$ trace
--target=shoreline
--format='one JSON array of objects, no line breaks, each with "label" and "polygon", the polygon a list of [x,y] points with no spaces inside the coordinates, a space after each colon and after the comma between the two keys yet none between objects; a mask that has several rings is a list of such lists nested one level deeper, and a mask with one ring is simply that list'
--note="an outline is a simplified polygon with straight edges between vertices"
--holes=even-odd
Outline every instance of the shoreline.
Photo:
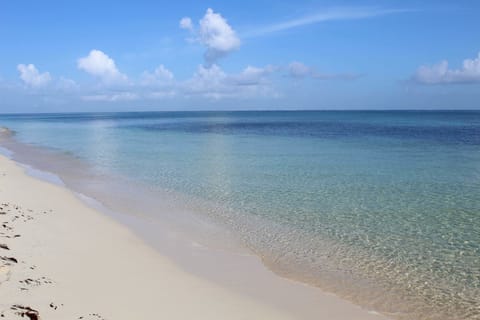
[{"label": "shoreline", "polygon": [[[205,318],[214,319],[385,319],[382,315],[375,314],[331,294],[281,277],[268,270],[256,257],[216,251],[218,268],[209,271],[217,274],[218,282],[199,276],[190,270],[185,270],[150,246],[150,242],[140,238],[131,230],[114,219],[88,206],[68,189],[28,176],[19,164],[1,155],[0,162],[2,169],[0,188],[1,202],[20,207],[30,220],[15,219],[7,225],[20,234],[19,238],[2,238],[10,250],[3,249],[2,255],[16,255],[18,263],[2,261],[1,283],[0,288],[1,312],[13,314],[17,311],[9,309],[14,305],[22,304],[36,310],[44,317],[63,319],[67,316],[86,317],[95,313],[106,319],[139,319],[161,315],[173,319]],[[207,258],[202,257],[203,248],[196,248],[185,256],[194,264],[203,260],[199,267],[211,268],[211,249]],[[1,219],[7,221],[15,216],[2,215]],[[175,239],[171,239],[170,245],[175,247]],[[190,256],[193,251],[197,256]]]}]

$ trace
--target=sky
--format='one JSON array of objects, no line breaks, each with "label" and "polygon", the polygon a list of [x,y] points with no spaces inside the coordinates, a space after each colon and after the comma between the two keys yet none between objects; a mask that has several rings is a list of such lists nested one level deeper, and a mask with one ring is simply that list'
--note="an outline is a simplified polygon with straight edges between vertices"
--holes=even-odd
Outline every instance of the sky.
[{"label": "sky", "polygon": [[298,109],[480,109],[480,1],[400,1],[388,0],[366,1],[279,1],[269,0],[217,1],[48,1],[0,0],[0,113],[24,112],[140,111],[149,110],[265,110]]}]

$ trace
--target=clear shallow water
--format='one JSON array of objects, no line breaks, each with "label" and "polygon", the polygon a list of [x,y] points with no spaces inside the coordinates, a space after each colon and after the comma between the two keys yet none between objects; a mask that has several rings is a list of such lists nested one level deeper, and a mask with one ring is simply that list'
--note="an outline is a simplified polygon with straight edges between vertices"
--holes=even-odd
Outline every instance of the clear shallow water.
[{"label": "clear shallow water", "polygon": [[326,288],[356,302],[404,319],[480,319],[480,112],[198,112],[65,114],[0,116],[0,124],[16,131],[15,139],[22,142],[50,148],[91,165],[99,176],[121,175],[163,191],[167,191],[208,204],[201,211],[232,230],[276,272]]}]

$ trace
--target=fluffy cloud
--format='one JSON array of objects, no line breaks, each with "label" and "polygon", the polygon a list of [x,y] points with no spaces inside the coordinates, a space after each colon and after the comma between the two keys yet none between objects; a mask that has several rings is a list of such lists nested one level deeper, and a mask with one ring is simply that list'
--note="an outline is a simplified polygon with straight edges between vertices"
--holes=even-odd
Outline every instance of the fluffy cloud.
[{"label": "fluffy cloud", "polygon": [[461,83],[469,83],[480,82],[480,51],[475,59],[464,59],[461,69],[449,69],[448,62],[447,60],[442,61],[438,64],[431,66],[423,66],[419,67],[413,77],[413,79],[417,82],[425,84],[438,84]]},{"label": "fluffy cloud", "polygon": [[100,50],[91,50],[88,56],[78,59],[77,64],[78,68],[100,79],[106,84],[123,83],[127,81],[127,76],[121,73],[117,68],[113,59]]},{"label": "fluffy cloud", "polygon": [[185,17],[180,20],[179,25],[181,29],[191,30],[191,31],[193,30],[193,26],[191,18],[187,17]]},{"label": "fluffy cloud", "polygon": [[154,71],[143,73],[139,81],[130,81],[128,87],[100,87],[82,88],[88,91],[81,94],[81,99],[85,101],[95,101],[112,102],[159,99],[168,99],[176,96],[190,98],[194,97],[217,100],[227,98],[249,98],[263,96],[276,96],[268,77],[278,69],[272,66],[258,67],[248,66],[239,73],[231,74],[226,73],[216,63],[208,67],[201,64],[190,78],[182,81],[176,80],[172,72],[163,65],[159,65]]},{"label": "fluffy cloud", "polygon": [[126,91],[118,90],[113,91],[108,87],[92,88],[90,93],[82,95],[82,100],[87,101],[95,101],[112,102],[159,99],[169,99],[176,96],[190,98],[200,98],[216,100],[231,98],[245,99],[254,97],[267,96],[277,96],[268,78],[277,69],[272,66],[258,67],[248,66],[239,73],[231,74],[226,73],[221,67],[215,64],[208,67],[201,64],[190,78],[183,81],[175,80],[173,73],[162,64],[152,72],[144,72],[139,82],[130,82],[130,86],[126,88]]},{"label": "fluffy cloud", "polygon": [[244,86],[253,86],[267,83],[267,76],[274,72],[277,68],[273,66],[269,65],[268,66],[261,68],[256,67],[252,66],[247,66],[241,73],[237,75],[233,75],[229,77],[229,81],[234,84]]},{"label": "fluffy cloud", "polygon": [[183,83],[181,89],[184,94],[188,96],[201,96],[205,98],[215,99],[230,98],[246,98],[254,96],[276,95],[269,82],[266,77],[276,69],[270,66],[260,68],[249,66],[239,73],[231,75],[226,74],[218,65],[214,64],[208,68],[200,64],[197,70],[191,78]]},{"label": "fluffy cloud", "polygon": [[20,64],[16,67],[20,73],[20,77],[23,82],[27,85],[33,87],[42,87],[46,85],[51,81],[51,77],[48,72],[40,73],[36,67],[32,64],[24,65],[26,64]]},{"label": "fluffy cloud", "polygon": [[162,64],[160,66],[155,69],[153,73],[151,72],[146,71],[143,73],[141,83],[144,85],[169,84],[174,78],[174,77],[173,73],[169,70]]},{"label": "fluffy cloud", "polygon": [[72,80],[61,77],[52,80],[48,73],[40,74],[33,65],[18,65],[22,80],[30,86],[40,86],[52,82],[47,88],[52,92],[61,93],[66,96],[73,97],[87,101],[96,101],[113,102],[158,99],[166,99],[174,97],[186,98],[225,99],[244,99],[280,96],[274,87],[276,77],[272,75],[279,71],[287,71],[289,76],[293,78],[317,78],[326,79],[337,78],[352,79],[354,75],[334,74],[321,74],[314,68],[299,62],[293,62],[286,66],[276,66],[268,65],[260,67],[250,65],[236,73],[228,73],[215,63],[208,66],[204,64],[199,65],[191,77],[185,80],[176,79],[173,73],[162,64],[152,71],[146,71],[138,78],[129,79],[118,70],[113,60],[101,51],[92,50],[88,56],[78,60],[78,68],[99,78],[102,82],[115,85],[100,86],[93,84],[77,84]]},{"label": "fluffy cloud", "polygon": [[187,80],[184,84],[184,90],[187,94],[200,95],[211,98],[217,99],[222,97],[227,94],[226,89],[224,84],[227,76],[219,66],[214,64],[208,68],[202,65],[198,66],[197,70],[194,74],[191,79]]},{"label": "fluffy cloud", "polygon": [[[223,16],[209,8],[206,12],[204,16],[199,22],[199,27],[196,33],[196,41],[205,46],[207,50],[204,55],[206,64],[210,66],[214,64],[218,59],[239,48],[241,43],[236,33]],[[180,20],[180,27],[184,29],[188,29],[194,32],[190,17],[185,17]]]}]

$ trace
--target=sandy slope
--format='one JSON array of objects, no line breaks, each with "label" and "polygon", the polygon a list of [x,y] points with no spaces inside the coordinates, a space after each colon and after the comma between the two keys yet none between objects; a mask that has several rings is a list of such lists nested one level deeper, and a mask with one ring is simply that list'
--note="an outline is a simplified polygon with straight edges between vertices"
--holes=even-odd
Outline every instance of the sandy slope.
[{"label": "sandy slope", "polygon": [[[57,319],[222,319],[293,319],[300,316],[278,306],[274,307],[247,295],[238,293],[205,279],[189,274],[148,246],[128,229],[104,215],[88,207],[67,189],[30,177],[14,162],[0,155],[0,314],[6,319],[26,318]],[[381,319],[332,295],[311,308],[318,308],[331,317],[318,316],[327,319]]]}]

